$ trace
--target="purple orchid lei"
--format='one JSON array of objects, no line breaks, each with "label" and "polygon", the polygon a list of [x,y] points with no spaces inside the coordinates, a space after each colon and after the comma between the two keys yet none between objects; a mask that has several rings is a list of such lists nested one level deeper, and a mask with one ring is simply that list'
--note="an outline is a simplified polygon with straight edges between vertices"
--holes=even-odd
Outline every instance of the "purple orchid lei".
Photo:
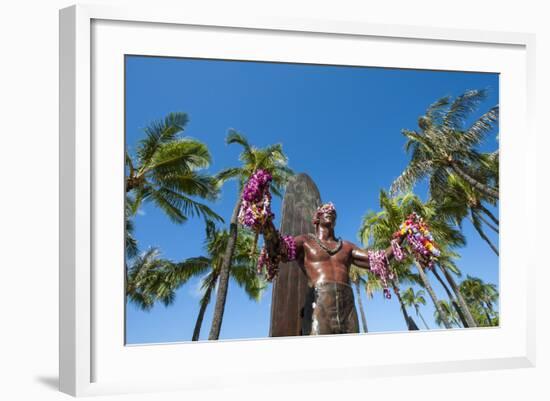
[{"label": "purple orchid lei", "polygon": [[243,191],[241,205],[238,217],[238,222],[252,229],[257,233],[261,232],[263,227],[269,220],[275,218],[271,210],[271,195],[269,191],[269,186],[272,180],[271,174],[265,170],[259,169],[251,176],[245,185]]},{"label": "purple orchid lei", "polygon": [[277,276],[279,263],[292,261],[296,259],[296,244],[293,236],[288,235],[286,236],[280,236],[281,251],[280,254],[272,256],[268,252],[265,246],[262,249],[258,261],[258,273],[261,274],[265,265],[267,281],[272,281],[276,274]]},{"label": "purple orchid lei", "polygon": [[[239,223],[252,229],[256,234],[254,245],[255,250],[258,235],[261,233],[268,222],[274,219],[274,214],[271,210],[271,195],[269,188],[272,178],[271,174],[263,169],[259,169],[253,173],[245,185],[243,191],[240,210],[238,216]],[[270,281],[277,275],[279,263],[295,260],[296,256],[296,245],[293,236],[280,236],[281,251],[279,255],[269,255],[265,246],[261,250],[258,261],[258,272],[261,273],[265,265],[267,280]]]},{"label": "purple orchid lei", "polygon": [[387,259],[386,252],[383,250],[372,251],[374,250],[368,250],[367,253],[368,254],[370,270],[380,278],[383,287],[383,291],[385,298],[389,299],[391,298],[391,294],[388,288],[388,282],[394,278],[394,274],[389,267],[389,263]]}]

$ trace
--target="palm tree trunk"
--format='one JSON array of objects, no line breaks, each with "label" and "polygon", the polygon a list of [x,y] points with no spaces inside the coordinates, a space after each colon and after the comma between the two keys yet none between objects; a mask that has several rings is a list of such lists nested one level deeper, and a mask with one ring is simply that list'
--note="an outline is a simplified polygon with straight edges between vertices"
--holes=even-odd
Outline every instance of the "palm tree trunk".
[{"label": "palm tree trunk", "polygon": [[498,227],[499,223],[499,219],[494,216],[491,211],[487,209],[484,205],[480,204],[479,207]]},{"label": "palm tree trunk", "polygon": [[406,325],[408,330],[418,330],[418,327],[417,327],[411,323],[412,320],[408,314],[406,310],[406,308],[402,299],[400,295],[399,290],[393,279],[392,281],[392,285],[401,307],[401,311],[402,311]]},{"label": "palm tree trunk", "polygon": [[462,323],[463,327],[467,328],[468,326],[469,328],[468,322],[467,322],[463,312],[455,300],[451,292],[439,274],[436,269],[438,267],[434,266],[432,270],[432,272],[444,289],[447,295],[450,302],[452,303],[453,307],[456,311]]},{"label": "palm tree trunk", "polygon": [[409,330],[419,330],[419,329],[413,318],[410,315],[409,318]]},{"label": "palm tree trunk", "polygon": [[479,219],[495,232],[498,233],[499,233],[499,229],[493,225],[493,224],[486,220],[484,216],[478,211],[481,209],[475,209],[475,213]]},{"label": "palm tree trunk", "polygon": [[468,218],[471,222],[478,233],[482,238],[490,247],[497,256],[499,256],[499,252],[497,248],[496,247],[487,236],[483,231],[479,225],[474,222],[473,217],[469,216],[468,217]]},{"label": "palm tree trunk", "polygon": [[485,314],[488,320],[488,325],[491,326],[492,324],[492,320],[490,316],[490,313],[493,313],[493,310],[491,306],[486,302],[482,302],[482,305],[486,305],[483,308],[485,312]]},{"label": "palm tree trunk", "polygon": [[363,328],[363,332],[366,333],[368,332],[367,323],[363,306],[360,291],[360,286],[358,281],[354,283],[355,285],[358,301]]},{"label": "palm tree trunk", "polygon": [[209,335],[209,340],[215,340],[219,339],[227,295],[231,264],[237,239],[238,229],[238,215],[241,204],[242,193],[239,193],[230,222],[229,237],[220,270],[219,282],[211,329]]},{"label": "palm tree trunk", "polygon": [[486,195],[498,200],[499,198],[499,191],[492,188],[478,181],[465,172],[458,164],[459,163],[455,161],[451,161],[450,166],[455,173],[467,182],[473,187]]},{"label": "palm tree trunk", "polygon": [[439,265],[439,266],[454,292],[457,299],[462,309],[467,322],[469,327],[477,327],[477,324],[471,313],[471,312],[458,286],[447,269]]},{"label": "palm tree trunk", "polygon": [[435,294],[423,269],[417,261],[415,261],[415,266],[416,266],[424,286],[429,294],[435,307],[439,314],[444,325],[448,329],[452,328],[444,311],[440,307],[438,300]]},{"label": "palm tree trunk", "polygon": [[483,309],[485,313],[485,315],[487,319],[487,325],[490,326],[491,326],[491,318],[487,309],[485,308],[483,308]]},{"label": "palm tree trunk", "polygon": [[420,317],[424,324],[427,330],[429,330],[430,329],[425,320],[423,317],[423,316],[420,312],[418,307],[417,309],[417,313],[419,317]]},{"label": "palm tree trunk", "polygon": [[[210,302],[212,292],[214,288],[214,285],[208,287],[201,301],[201,305],[194,329],[192,341],[198,341],[200,336],[200,332],[205,312]],[[216,281],[214,279],[214,284]]]}]

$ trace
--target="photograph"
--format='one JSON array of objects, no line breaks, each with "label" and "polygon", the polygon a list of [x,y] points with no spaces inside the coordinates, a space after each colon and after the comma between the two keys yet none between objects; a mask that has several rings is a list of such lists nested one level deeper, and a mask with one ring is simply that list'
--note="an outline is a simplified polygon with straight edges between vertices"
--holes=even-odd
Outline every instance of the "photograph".
[{"label": "photograph", "polygon": [[125,229],[124,267],[125,279],[125,345],[260,339],[295,336],[346,335],[419,331],[499,328],[499,73],[389,68],[365,66],[148,56],[127,54],[124,59],[124,153]]}]

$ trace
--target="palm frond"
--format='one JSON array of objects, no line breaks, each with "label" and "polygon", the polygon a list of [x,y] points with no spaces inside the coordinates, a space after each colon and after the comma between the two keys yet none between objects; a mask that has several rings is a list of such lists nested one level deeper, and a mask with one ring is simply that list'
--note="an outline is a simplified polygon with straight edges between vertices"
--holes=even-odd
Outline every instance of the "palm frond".
[{"label": "palm frond", "polygon": [[206,220],[223,221],[223,218],[213,211],[210,207],[187,196],[179,192],[174,191],[169,188],[163,187],[156,190],[152,196],[154,200],[160,208],[164,210],[167,215],[176,223],[182,223],[186,221],[188,217],[186,216],[201,216]]},{"label": "palm frond", "polygon": [[492,108],[475,121],[460,137],[460,142],[462,147],[466,148],[475,146],[481,143],[487,134],[493,130],[495,124],[499,118],[499,106],[497,105]]},{"label": "palm frond", "polygon": [[211,157],[208,149],[206,145],[196,140],[188,138],[175,140],[165,143],[159,144],[155,152],[151,157],[148,163],[144,164],[141,173],[151,170],[155,170],[159,173],[186,173],[198,169],[208,167],[211,162]]},{"label": "palm frond", "polygon": [[220,190],[217,180],[210,175],[192,171],[181,174],[169,174],[161,176],[157,176],[157,181],[162,182],[162,187],[167,188],[177,193],[200,197],[201,199],[214,200],[219,196]]},{"label": "palm frond", "polygon": [[217,173],[215,177],[218,182],[222,183],[222,184],[231,179],[238,179],[242,177],[244,172],[242,168],[238,167],[231,167],[233,168],[228,168],[221,171]]},{"label": "palm frond", "polygon": [[442,121],[442,127],[445,132],[460,129],[463,125],[465,120],[478,106],[487,96],[487,90],[469,90],[455,99],[450,106]]},{"label": "palm frond", "polygon": [[137,153],[140,164],[144,165],[148,164],[150,160],[161,144],[174,140],[179,133],[182,132],[185,126],[188,122],[188,117],[186,113],[180,112],[176,112],[170,113],[163,119],[152,123],[144,129],[146,136],[146,138],[140,141],[138,146]]}]

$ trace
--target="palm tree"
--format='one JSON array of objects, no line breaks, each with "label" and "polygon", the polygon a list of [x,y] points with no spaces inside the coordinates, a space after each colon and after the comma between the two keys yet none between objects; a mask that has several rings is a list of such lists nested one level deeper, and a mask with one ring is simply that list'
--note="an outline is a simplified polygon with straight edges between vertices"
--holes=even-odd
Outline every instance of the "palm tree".
[{"label": "palm tree", "polygon": [[405,305],[411,307],[411,305],[415,309],[417,316],[419,316],[423,322],[427,330],[430,330],[425,320],[420,312],[420,305],[425,305],[426,301],[424,297],[424,290],[419,290],[415,293],[412,287],[409,287],[402,295],[403,301]]},{"label": "palm tree", "polygon": [[[370,212],[364,218],[360,228],[359,235],[364,245],[382,249],[388,247],[393,234],[404,220],[414,211],[427,222],[437,243],[441,246],[448,247],[463,245],[465,241],[463,235],[435,214],[435,206],[432,202],[424,203],[415,195],[411,193],[403,194],[395,198],[389,198],[384,190],[380,191],[380,206],[382,210],[378,213]],[[441,318],[446,327],[451,328],[450,323],[446,320],[444,311],[439,308],[438,299],[422,266],[410,256],[398,263],[394,262],[394,266],[401,263],[410,268],[411,264],[416,267],[423,286],[430,296],[436,309],[438,309]]]},{"label": "palm tree", "polygon": [[411,159],[408,165],[399,177],[392,184],[391,193],[409,190],[415,183],[424,178],[429,178],[431,191],[441,186],[448,174],[453,173],[457,175],[478,191],[496,200],[499,198],[498,187],[498,181],[490,180],[495,174],[489,174],[490,168],[477,168],[483,165],[483,159],[475,148],[493,129],[498,120],[499,106],[494,106],[467,128],[463,128],[465,120],[487,96],[486,90],[470,90],[459,96],[452,103],[450,97],[441,98],[430,106],[425,115],[418,119],[419,131],[403,130],[403,134],[407,139],[405,149],[411,152]]},{"label": "palm tree", "polygon": [[293,173],[291,169],[287,167],[287,159],[283,152],[281,144],[272,145],[265,148],[258,148],[251,146],[246,138],[235,130],[230,130],[226,140],[226,144],[239,144],[243,149],[239,158],[242,166],[229,168],[218,173],[217,179],[221,184],[233,178],[238,180],[238,194],[231,218],[229,230],[229,237],[220,268],[219,284],[211,329],[209,336],[209,340],[215,340],[219,338],[227,294],[228,284],[232,260],[238,235],[238,215],[241,205],[242,191],[245,183],[256,170],[261,169],[269,171],[273,178],[270,189],[273,194],[279,196]]},{"label": "palm tree", "polygon": [[496,285],[484,282],[480,278],[474,277],[468,275],[466,280],[463,281],[460,285],[460,291],[464,296],[467,302],[475,312],[479,324],[485,326],[492,326],[498,323],[498,313],[494,309],[494,305],[498,300],[499,295]]},{"label": "palm tree", "polygon": [[126,286],[126,293],[130,301],[144,310],[148,310],[152,308],[156,301],[160,301],[167,306],[173,303],[175,299],[176,290],[188,280],[192,276],[191,271],[199,271],[205,269],[208,264],[208,259],[200,257],[188,259],[181,263],[177,263],[160,257],[160,251],[156,248],[149,248],[148,250],[132,259],[132,264],[128,267]]},{"label": "palm tree", "polygon": [[185,113],[169,113],[163,120],[155,121],[145,128],[145,138],[140,141],[133,158],[126,150],[125,156],[126,174],[125,184],[127,194],[133,194],[133,204],[131,209],[135,215],[143,201],[151,201],[165,213],[173,222],[182,223],[186,221],[189,216],[201,216],[208,220],[223,221],[217,214],[206,205],[194,199],[195,197],[208,200],[214,200],[220,191],[214,178],[199,171],[208,167],[211,161],[210,153],[205,145],[194,139],[179,136],[189,119]]},{"label": "palm tree", "polygon": [[[460,320],[458,315],[456,311],[450,306],[448,302],[443,300],[438,300],[439,306],[434,312],[434,320],[438,326],[444,326],[449,329],[448,324],[450,323],[451,327],[460,327]],[[446,324],[445,321],[450,322]],[[443,310],[444,316],[442,313]]]},{"label": "palm tree", "polygon": [[[451,272],[460,276],[460,272],[452,260],[446,260],[441,257],[437,265],[437,266],[443,273],[447,281],[450,285],[452,289],[458,304],[453,300],[453,305],[463,320],[464,327],[477,327],[477,320],[473,317],[471,309],[467,303],[454,279],[450,273]],[[448,299],[452,299],[451,295]],[[447,293],[448,289],[446,289]]]},{"label": "palm tree", "polygon": [[366,333],[368,332],[367,322],[361,296],[360,288],[361,284],[365,285],[368,283],[363,276],[365,274],[365,270],[358,267],[354,265],[352,265],[349,272],[350,281],[354,284],[357,296],[357,302],[359,306],[361,319],[363,327],[363,332]]},{"label": "palm tree", "polygon": [[491,198],[487,198],[465,181],[453,174],[449,174],[445,180],[444,186],[440,189],[432,193],[432,197],[437,200],[438,210],[438,214],[448,217],[457,225],[461,228],[463,219],[468,219],[481,237],[489,246],[496,255],[499,255],[498,249],[492,242],[483,229],[484,225],[488,227],[496,233],[499,234],[499,219],[482,203],[487,202],[495,206],[496,202]]},{"label": "palm tree", "polygon": [[[250,251],[253,245],[254,237],[252,233],[248,230],[241,228],[238,236],[231,268],[230,273],[230,277],[244,290],[251,300],[259,301],[266,286],[266,281],[256,274],[256,268],[257,258],[251,258]],[[200,332],[205,312],[211,300],[212,295],[219,281],[220,271],[224,253],[229,239],[229,232],[226,230],[211,230],[207,235],[205,246],[208,256],[208,274],[203,278],[201,287],[203,295],[200,301],[200,307],[195,326],[192,339],[194,341],[198,341],[200,336]],[[197,273],[205,273],[203,271]]]},{"label": "palm tree", "polygon": [[[391,280],[390,284],[395,295],[398,300],[405,322],[406,326],[408,330],[419,330],[413,319],[409,316],[400,292],[397,279],[395,278]],[[368,278],[365,284],[365,290],[368,298],[372,299],[375,292],[380,292],[384,289],[381,281],[379,277],[367,269],[366,274]],[[420,280],[418,276],[410,272],[408,268],[404,269],[405,265],[401,264],[395,264],[393,268],[401,283],[414,283],[418,284]]]},{"label": "palm tree", "polygon": [[[444,247],[440,246],[441,253],[434,267],[431,271],[443,288],[446,293],[451,304],[457,313],[464,327],[476,327],[477,325],[465,301],[450,274],[450,272],[460,276],[460,271],[454,262],[459,256],[457,253],[450,251]],[[446,283],[440,275],[439,276],[438,270],[442,272],[453,289],[454,295],[451,291]]]},{"label": "palm tree", "polygon": [[[167,306],[174,302],[177,289],[194,277],[207,273],[202,282],[201,288],[204,292],[200,302],[200,308],[193,334],[192,340],[196,342],[199,338],[204,315],[219,277],[219,268],[229,235],[227,231],[218,231],[210,223],[207,229],[207,238],[205,242],[205,246],[208,256],[190,258],[180,263],[161,258],[159,250],[155,248],[151,248],[142,254],[135,257],[127,275],[127,294],[130,300],[143,310],[150,310],[158,300]],[[231,271],[231,276],[238,285],[245,290],[250,299],[258,301],[267,284],[256,273],[255,261],[250,259],[250,251],[253,241],[253,235],[247,230],[243,229],[240,233],[233,265]]]},{"label": "palm tree", "polygon": [[132,258],[136,256],[138,252],[138,246],[137,241],[133,234],[134,230],[134,226],[131,217],[133,215],[134,203],[130,196],[126,195],[125,208],[125,250],[126,258]]}]

